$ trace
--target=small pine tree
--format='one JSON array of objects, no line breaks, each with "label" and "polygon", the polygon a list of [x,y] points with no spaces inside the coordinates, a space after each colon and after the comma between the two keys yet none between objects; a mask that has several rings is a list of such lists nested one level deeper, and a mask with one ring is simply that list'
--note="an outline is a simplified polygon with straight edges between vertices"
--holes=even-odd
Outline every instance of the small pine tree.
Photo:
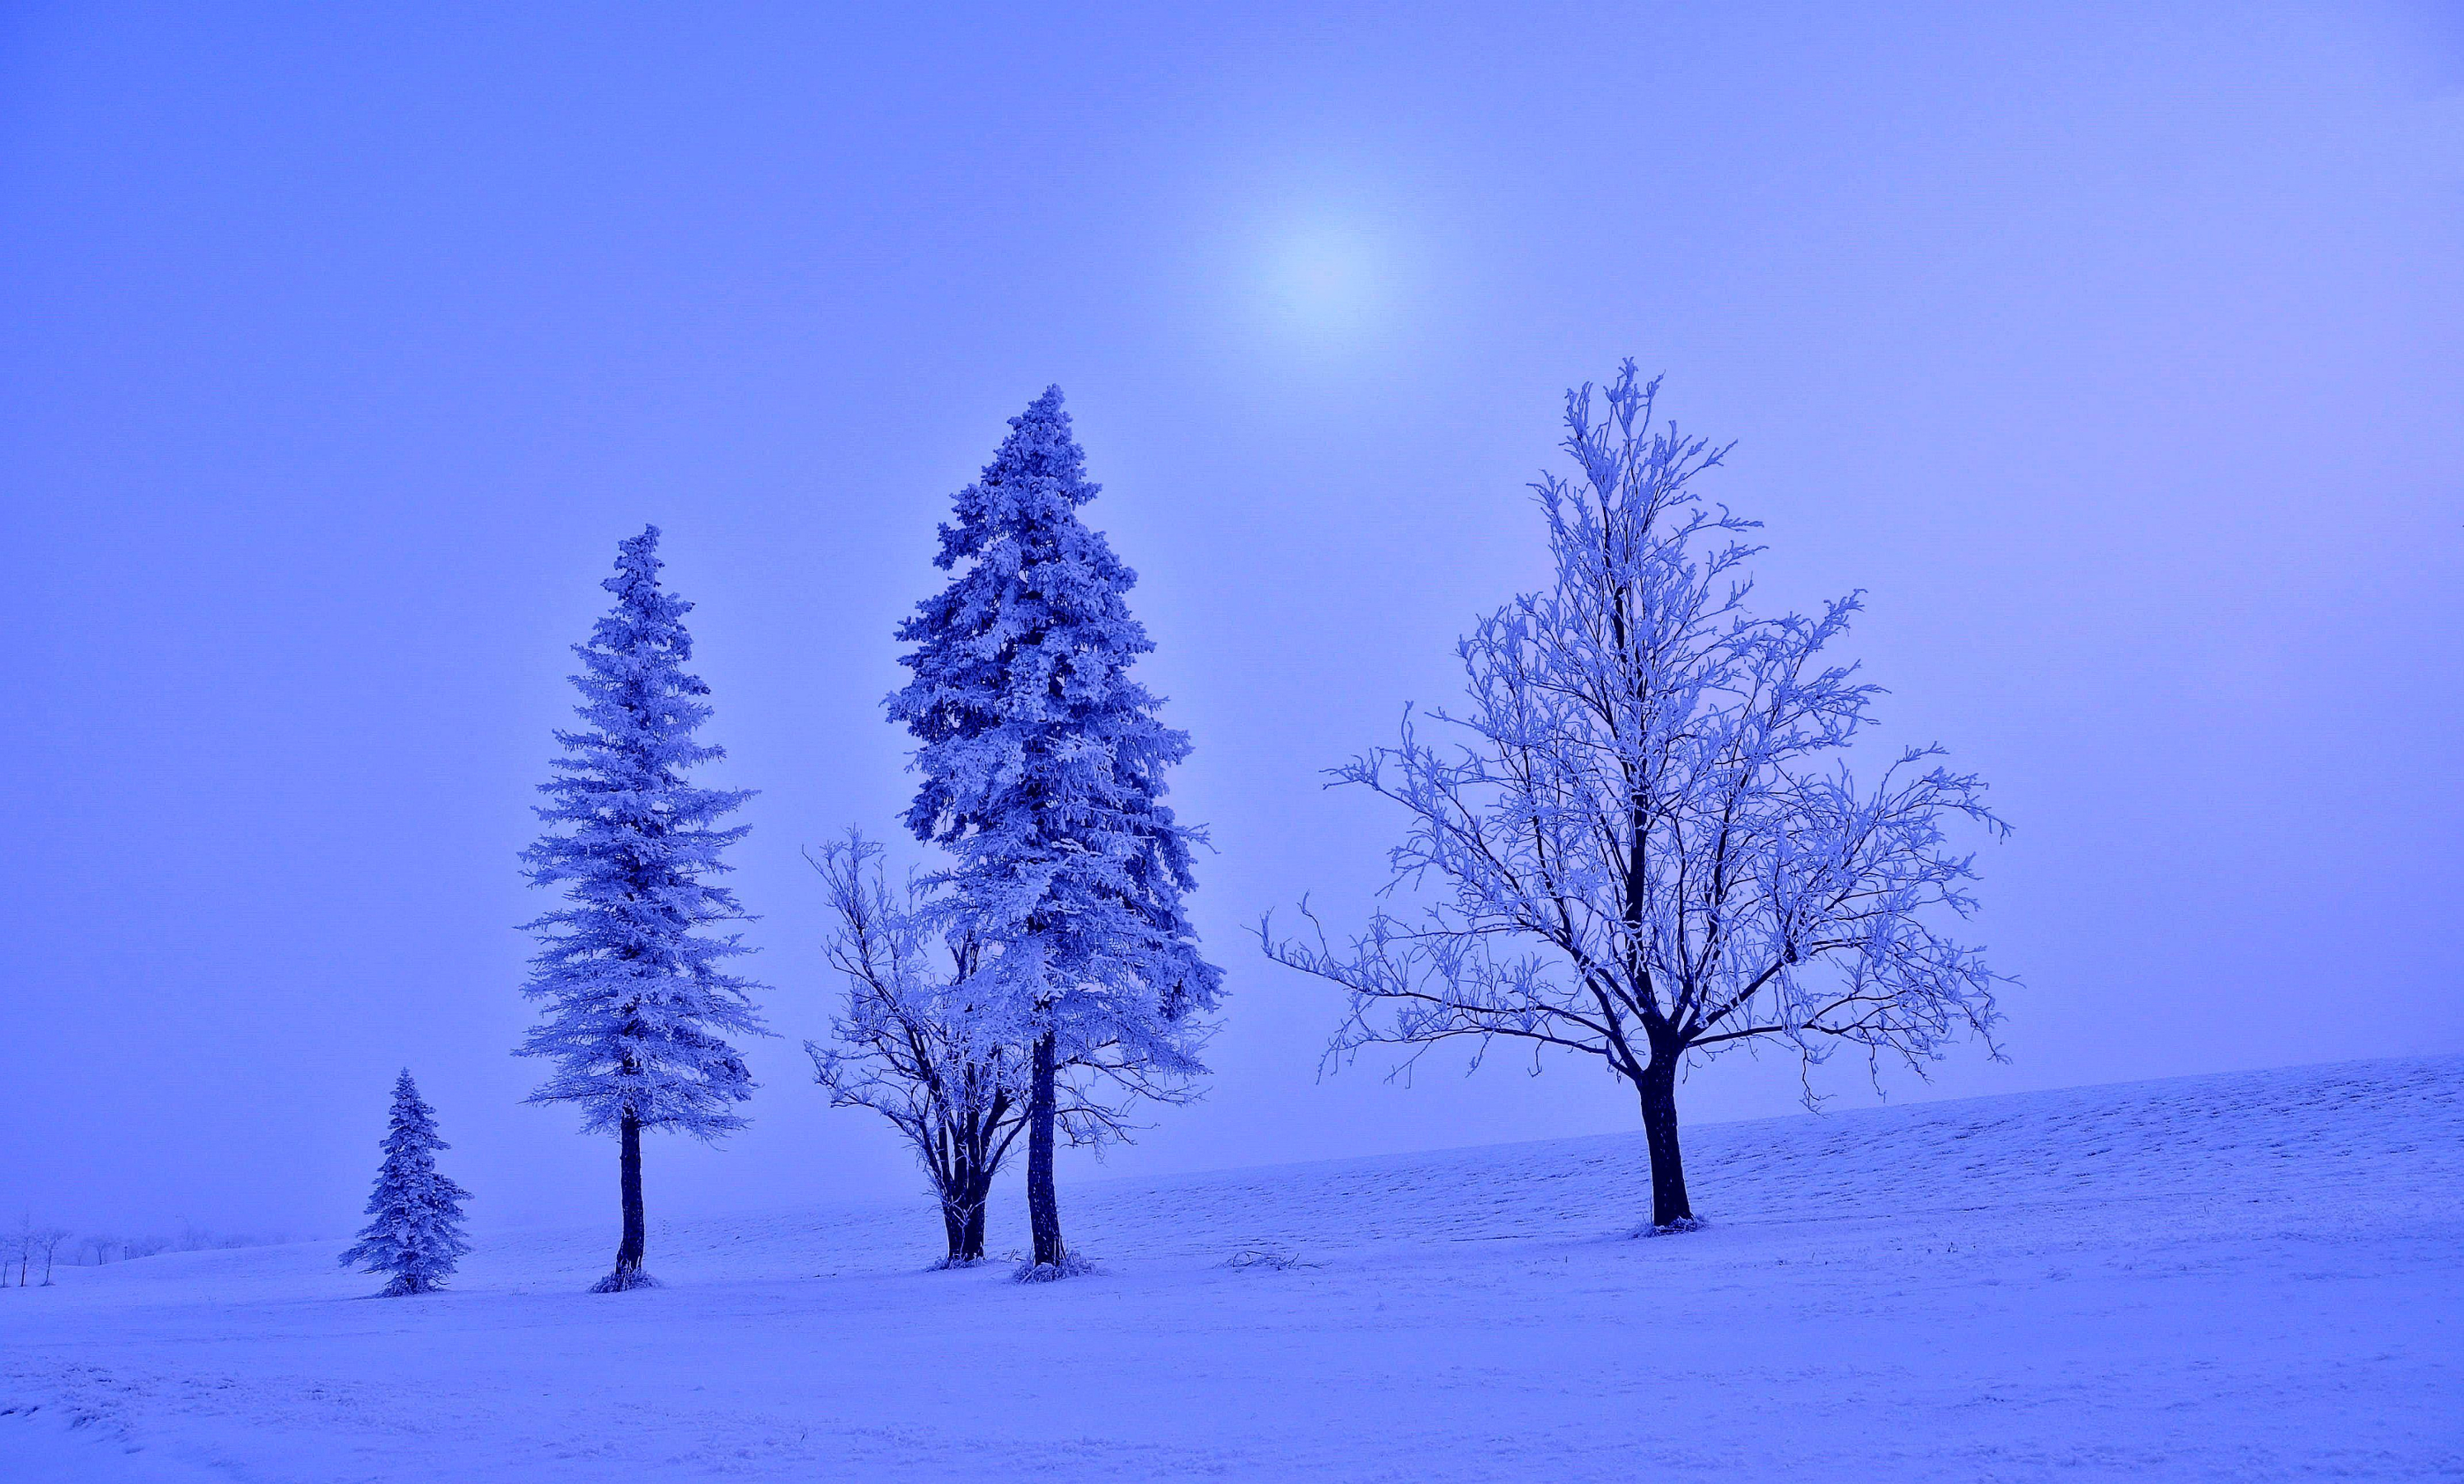
[{"label": "small pine tree", "polygon": [[888,705],[920,743],[913,762],[924,780],[905,818],[918,838],[948,849],[957,863],[939,877],[956,928],[984,949],[982,1007],[997,1039],[1029,1050],[1028,1192],[1036,1277],[1067,1271],[1052,1180],[1059,1068],[1102,1061],[1144,1080],[1197,1075],[1200,1018],[1219,999],[1221,971],[1201,958],[1181,898],[1194,888],[1190,847],[1201,837],[1162,803],[1165,771],[1189,753],[1188,737],[1158,720],[1159,701],[1129,675],[1134,660],[1154,646],[1125,602],[1136,577],[1077,513],[1096,495],[1055,385],[1015,419],[993,462],[956,499],[956,523],[942,525],[936,565],[958,574],[899,628],[913,680]]},{"label": "small pine tree", "polygon": [[374,1219],[359,1233],[360,1241],[341,1255],[341,1265],[394,1275],[384,1294],[399,1296],[431,1292],[455,1271],[458,1258],[470,1251],[463,1229],[461,1205],[469,1193],[435,1168],[435,1152],[450,1147],[436,1133],[431,1107],[420,1098],[410,1073],[405,1069],[395,1084],[388,1132],[381,1146],[385,1153],[365,1210]]},{"label": "small pine tree", "polygon": [[585,1132],[618,1133],[624,1230],[614,1270],[595,1291],[613,1292],[647,1284],[640,1135],[644,1129],[673,1129],[709,1141],[744,1126],[735,1109],[756,1086],[727,1037],[766,1034],[749,997],[753,982],[721,971],[724,961],[749,951],[737,935],[708,936],[696,930],[714,922],[747,920],[732,893],[704,880],[727,869],[720,853],[747,831],[716,824],[751,793],[692,787],[683,770],[725,755],[693,736],[712,712],[707,684],[684,670],[693,644],[680,620],[693,605],[659,589],[656,527],[620,544],[618,571],[602,584],[618,600],[579,654],[582,731],[559,731],[557,740],[573,755],[552,762],[560,776],[540,787],[554,801],[536,812],[550,828],[523,856],[533,884],[564,886],[567,905],[528,924],[541,943],[525,993],[546,1003],[545,1014],[517,1054],[551,1058],[557,1070],[528,1102],[579,1103]]}]

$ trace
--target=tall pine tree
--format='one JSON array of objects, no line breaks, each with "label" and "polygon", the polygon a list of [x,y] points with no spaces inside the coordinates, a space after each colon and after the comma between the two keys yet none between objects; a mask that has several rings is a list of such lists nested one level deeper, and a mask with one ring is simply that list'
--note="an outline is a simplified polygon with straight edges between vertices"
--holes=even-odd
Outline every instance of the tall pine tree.
[{"label": "tall pine tree", "polygon": [[455,1271],[458,1258],[470,1251],[462,1225],[462,1205],[469,1193],[435,1168],[435,1152],[450,1147],[435,1131],[432,1109],[420,1097],[410,1073],[405,1068],[395,1083],[388,1133],[381,1145],[385,1154],[365,1210],[373,1219],[360,1233],[358,1243],[341,1255],[341,1265],[393,1275],[387,1297],[431,1292]]},{"label": "tall pine tree", "polygon": [[916,835],[952,853],[947,909],[985,950],[983,1004],[999,1037],[1029,1051],[1028,1193],[1036,1277],[1067,1272],[1053,1179],[1058,1071],[1075,1061],[1108,1061],[1148,1078],[1197,1074],[1200,1018],[1220,998],[1221,971],[1201,958],[1181,900],[1192,889],[1191,844],[1201,837],[1162,803],[1165,771],[1189,753],[1187,735],[1159,722],[1159,702],[1129,675],[1134,660],[1154,647],[1124,600],[1136,578],[1078,513],[1096,494],[1055,385],[1017,417],[992,463],[955,498],[955,523],[942,525],[936,565],[958,574],[898,629],[913,678],[888,704],[920,744],[913,760],[924,779],[905,820]]},{"label": "tall pine tree", "polygon": [[656,527],[620,545],[616,575],[602,583],[617,600],[578,653],[581,730],[556,733],[569,755],[552,762],[558,776],[540,787],[554,801],[537,812],[549,828],[522,857],[533,884],[563,886],[567,905],[527,925],[541,940],[525,993],[545,1003],[545,1013],[517,1053],[552,1058],[556,1071],[529,1102],[579,1103],[585,1132],[618,1133],[624,1232],[613,1272],[594,1291],[613,1292],[646,1284],[640,1136],[645,1129],[674,1129],[709,1141],[744,1125],[736,1108],[756,1085],[727,1037],[765,1034],[748,996],[755,984],[723,971],[724,962],[748,950],[737,936],[703,933],[710,923],[747,920],[731,892],[706,880],[727,869],[720,853],[747,831],[716,823],[751,795],[688,784],[685,770],[725,755],[693,735],[711,714],[705,683],[684,670],[693,644],[681,621],[693,604],[660,590]]}]

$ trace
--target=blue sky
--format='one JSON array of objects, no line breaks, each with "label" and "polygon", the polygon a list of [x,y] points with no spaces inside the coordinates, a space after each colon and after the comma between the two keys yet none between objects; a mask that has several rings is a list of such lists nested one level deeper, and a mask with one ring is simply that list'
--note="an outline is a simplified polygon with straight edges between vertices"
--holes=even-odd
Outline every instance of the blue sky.
[{"label": "blue sky", "polygon": [[[1956,1094],[2464,1046],[2452,933],[2464,576],[2464,29],[2451,7],[2167,9],[1270,9],[1147,15],[966,11],[891,21],[802,7],[137,10],[20,4],[0,14],[0,472],[16,570],[1,590],[12,664],[0,1198],[81,1227],[209,1225],[339,1233],[356,1219],[395,1067],[416,1070],[484,1223],[608,1215],[613,1151],[523,1097],[519,846],[615,540],[655,520],[694,621],[731,783],[759,788],[738,877],[779,1039],[755,1046],[756,1127],[722,1149],[653,1146],[653,1213],[913,1189],[886,1128],[823,1105],[797,1045],[827,1017],[819,894],[799,852],[854,822],[888,835],[910,784],[878,702],[898,681],[891,626],[932,584],[933,527],[1024,403],[1061,382],[1158,650],[1146,675],[1198,744],[1176,800],[1217,838],[1193,908],[1232,991],[1213,1090],[1111,1164],[1157,1170],[1634,1127],[1628,1096],[1592,1067],[1315,1076],[1334,1001],[1259,957],[1245,927],[1306,891],[1339,917],[1366,901],[1396,820],[1315,775],[1457,689],[1453,636],[1544,568],[1524,483],[1552,458],[1562,389],[1637,357],[1685,426],[1739,445],[1718,492],[1768,523],[1763,595],[1788,607],[1866,588],[1858,636],[1894,737],[1940,741],[1991,779],[2018,834],[1986,854],[1982,936],[2012,973],[2009,1066],[1956,1058],[1935,1084]],[[1788,1110],[1795,1069],[1770,1058],[1719,1062],[1686,1087],[1689,1119]]]}]

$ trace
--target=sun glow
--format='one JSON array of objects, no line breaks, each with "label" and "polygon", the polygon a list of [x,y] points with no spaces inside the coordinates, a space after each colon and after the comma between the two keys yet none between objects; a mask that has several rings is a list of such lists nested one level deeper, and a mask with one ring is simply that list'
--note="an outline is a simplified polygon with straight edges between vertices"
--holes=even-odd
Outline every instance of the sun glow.
[{"label": "sun glow", "polygon": [[1391,282],[1385,256],[1370,234],[1353,226],[1319,224],[1288,230],[1271,243],[1266,263],[1267,304],[1274,318],[1287,330],[1316,336],[1348,334],[1366,329],[1380,316],[1390,297]]}]

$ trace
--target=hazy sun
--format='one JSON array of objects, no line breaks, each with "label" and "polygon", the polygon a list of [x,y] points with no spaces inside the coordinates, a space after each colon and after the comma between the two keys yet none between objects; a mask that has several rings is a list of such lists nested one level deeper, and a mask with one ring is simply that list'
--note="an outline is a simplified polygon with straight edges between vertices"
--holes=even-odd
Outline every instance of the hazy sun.
[{"label": "hazy sun", "polygon": [[1386,287],[1375,244],[1365,231],[1348,225],[1316,225],[1291,229],[1273,241],[1268,254],[1266,280],[1269,303],[1277,318],[1295,331],[1331,333],[1360,328],[1375,316],[1384,301]]}]

